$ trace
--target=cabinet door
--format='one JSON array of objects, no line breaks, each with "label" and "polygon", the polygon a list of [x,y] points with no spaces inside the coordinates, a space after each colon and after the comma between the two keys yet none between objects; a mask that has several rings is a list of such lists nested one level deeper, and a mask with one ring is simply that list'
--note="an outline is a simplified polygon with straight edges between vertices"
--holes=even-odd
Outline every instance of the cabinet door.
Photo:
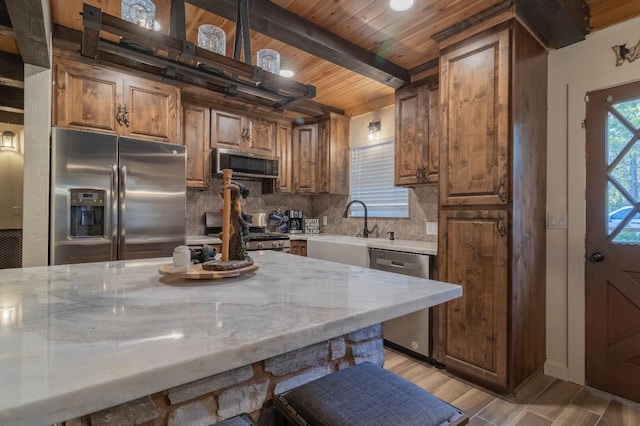
[{"label": "cabinet door", "polygon": [[128,119],[121,126],[120,134],[125,136],[176,143],[181,140],[180,135],[181,128],[180,123],[180,115],[178,109],[180,95],[177,87],[148,80],[125,76],[123,87],[123,100],[125,107],[129,110]]},{"label": "cabinet door", "polygon": [[318,122],[317,178],[317,193],[349,194],[349,161],[350,157],[349,146],[349,118],[340,115],[332,114],[329,117]]},{"label": "cabinet door", "polygon": [[276,132],[276,152],[279,159],[279,175],[277,181],[277,188],[278,192],[287,193],[291,193],[292,189],[292,132],[290,123],[286,122],[278,122]]},{"label": "cabinet door", "polygon": [[209,185],[209,179],[210,173],[209,166],[210,162],[209,158],[210,148],[210,112],[209,108],[191,104],[183,104],[183,134],[184,144],[187,148],[187,187],[194,188],[207,188]]},{"label": "cabinet door", "polygon": [[55,88],[53,122],[56,126],[113,132],[117,132],[116,112],[118,103],[119,83],[121,79],[117,73],[106,70],[93,66],[74,62],[61,58],[55,57]]},{"label": "cabinet door", "polygon": [[317,193],[329,193],[330,174],[331,170],[330,165],[330,138],[331,128],[330,119],[325,119],[318,122],[318,128],[317,157],[316,161],[317,169],[317,178],[316,185]]},{"label": "cabinet door", "polygon": [[506,388],[507,381],[508,266],[507,262],[509,218],[507,210],[479,211],[461,211],[441,210],[439,226],[441,236],[438,249],[439,279],[443,281],[463,285],[463,296],[437,307],[438,335],[436,341],[435,356],[449,369],[493,387]]},{"label": "cabinet door", "polygon": [[312,194],[316,192],[316,164],[317,142],[317,124],[312,124],[293,128],[293,145],[292,149],[293,159],[293,189],[295,193],[307,193]]},{"label": "cabinet door", "polygon": [[212,110],[211,115],[211,148],[225,148],[240,149],[243,145],[243,139],[248,139],[247,130],[244,125],[244,121],[243,117],[234,114]]},{"label": "cabinet door", "polygon": [[498,205],[508,203],[509,184],[508,179],[509,115],[509,31],[505,30],[442,54],[440,60],[441,68],[440,81],[441,101],[443,105],[442,128],[442,157],[440,161],[440,200],[442,205]]},{"label": "cabinet door", "polygon": [[276,123],[265,119],[257,118],[247,118],[246,121],[250,136],[248,143],[249,150],[256,153],[273,156],[275,153],[275,149]]},{"label": "cabinet door", "polygon": [[430,93],[425,85],[415,87],[407,87],[396,91],[396,132],[395,155],[395,177],[394,182],[396,186],[421,184],[436,181],[431,175],[429,164],[429,109]]}]

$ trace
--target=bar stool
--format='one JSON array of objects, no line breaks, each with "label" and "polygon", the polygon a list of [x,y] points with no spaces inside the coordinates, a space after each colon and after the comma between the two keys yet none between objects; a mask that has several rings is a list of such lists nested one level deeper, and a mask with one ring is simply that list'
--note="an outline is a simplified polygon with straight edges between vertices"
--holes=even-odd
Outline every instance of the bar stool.
[{"label": "bar stool", "polygon": [[458,409],[405,379],[389,371],[370,363],[363,363],[331,374],[275,396],[273,401],[276,408],[276,425],[333,426],[429,426],[462,425],[468,423],[468,417]]}]

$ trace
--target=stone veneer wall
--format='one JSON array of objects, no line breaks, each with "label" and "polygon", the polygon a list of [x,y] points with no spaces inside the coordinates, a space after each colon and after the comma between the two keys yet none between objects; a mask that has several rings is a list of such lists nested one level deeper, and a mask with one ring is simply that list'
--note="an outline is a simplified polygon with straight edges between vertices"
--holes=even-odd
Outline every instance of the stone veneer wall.
[{"label": "stone veneer wall", "polygon": [[[333,234],[354,236],[362,231],[364,221],[360,218],[343,218],[342,214],[350,199],[348,195],[322,195],[308,196],[285,194],[262,194],[261,182],[253,181],[241,181],[251,189],[244,209],[249,212],[270,212],[276,209],[285,210],[294,209],[303,211],[306,218],[321,218],[327,216],[327,226],[323,226],[320,219],[321,232]],[[409,189],[409,218],[403,219],[370,218],[369,229],[378,224],[378,228],[372,237],[388,238],[386,232],[393,231],[397,239],[437,242],[437,235],[426,235],[426,221],[438,222],[438,185],[425,185]],[[208,190],[187,190],[187,235],[202,235],[204,231],[204,213],[208,211],[219,211],[223,202],[219,194],[220,179],[213,179]]]},{"label": "stone veneer wall", "polygon": [[191,426],[208,425],[247,412],[261,426],[275,425],[275,409],[270,401],[273,396],[349,366],[365,362],[369,362],[382,366],[384,360],[381,323],[333,339],[309,346],[262,361],[180,386],[65,422],[65,426],[119,426],[144,424],[151,426]]}]

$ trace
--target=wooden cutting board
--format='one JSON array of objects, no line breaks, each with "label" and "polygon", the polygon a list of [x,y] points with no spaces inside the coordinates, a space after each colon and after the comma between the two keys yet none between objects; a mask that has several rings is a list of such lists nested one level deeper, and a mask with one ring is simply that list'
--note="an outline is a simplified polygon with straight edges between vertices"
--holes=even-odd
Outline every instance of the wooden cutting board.
[{"label": "wooden cutting board", "polygon": [[256,261],[253,264],[242,268],[228,271],[212,271],[203,269],[201,264],[192,265],[187,272],[173,272],[173,264],[165,264],[160,267],[159,273],[165,276],[186,279],[202,280],[206,279],[210,280],[214,280],[232,277],[236,277],[244,274],[251,273],[258,269],[260,265]]}]

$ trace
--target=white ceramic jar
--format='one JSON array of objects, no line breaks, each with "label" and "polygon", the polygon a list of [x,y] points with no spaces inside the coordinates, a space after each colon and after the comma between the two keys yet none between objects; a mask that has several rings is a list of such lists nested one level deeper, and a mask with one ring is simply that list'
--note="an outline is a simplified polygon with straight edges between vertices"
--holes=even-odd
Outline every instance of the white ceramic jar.
[{"label": "white ceramic jar", "polygon": [[190,266],[191,262],[191,254],[190,250],[188,246],[179,246],[174,249],[173,256],[173,272],[187,272]]}]

